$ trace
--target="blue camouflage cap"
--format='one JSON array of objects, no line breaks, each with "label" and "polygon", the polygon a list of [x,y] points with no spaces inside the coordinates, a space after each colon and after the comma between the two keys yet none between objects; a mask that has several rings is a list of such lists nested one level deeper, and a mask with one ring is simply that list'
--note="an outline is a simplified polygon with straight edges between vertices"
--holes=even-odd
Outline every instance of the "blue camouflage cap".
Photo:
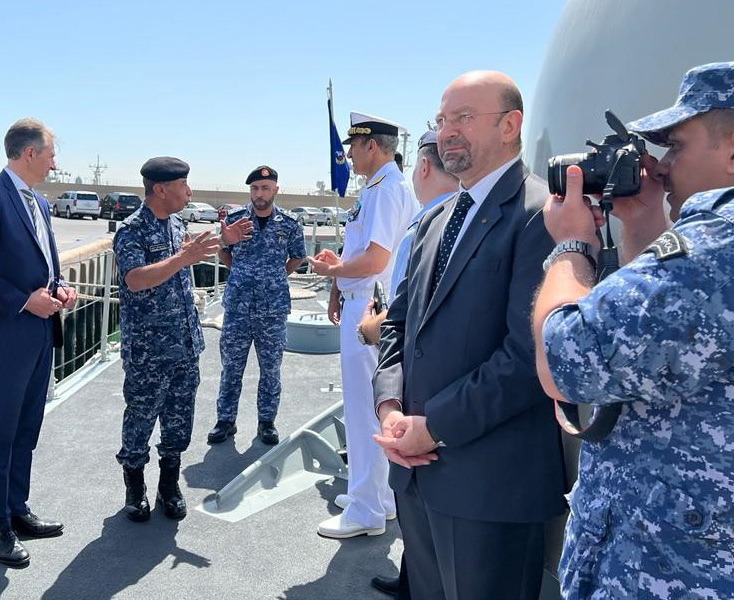
[{"label": "blue camouflage cap", "polygon": [[672,128],[691,118],[717,108],[734,109],[734,62],[719,62],[694,67],[686,73],[680,86],[678,98],[674,106],[631,122],[627,126],[628,130],[638,133],[653,144],[664,145]]}]

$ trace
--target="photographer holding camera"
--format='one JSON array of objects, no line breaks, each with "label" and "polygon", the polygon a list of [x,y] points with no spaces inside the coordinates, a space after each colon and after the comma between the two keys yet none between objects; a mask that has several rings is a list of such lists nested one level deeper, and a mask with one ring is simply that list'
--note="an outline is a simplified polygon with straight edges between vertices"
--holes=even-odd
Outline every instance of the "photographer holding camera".
[{"label": "photographer holding camera", "polygon": [[[730,598],[734,587],[734,255],[734,62],[702,65],[685,74],[675,106],[631,123],[628,127],[653,143],[669,147],[660,163],[648,155],[642,155],[639,193],[632,197],[614,197],[613,213],[622,220],[623,268],[595,285],[595,264],[599,247],[596,230],[604,218],[581,194],[586,172],[577,166],[568,166],[565,197],[550,196],[544,210],[546,226],[558,245],[547,261],[547,273],[538,295],[533,315],[538,373],[545,390],[552,398],[578,405],[621,406],[619,420],[606,438],[582,444],[578,479],[570,497],[570,513],[559,571],[564,598],[632,598]],[[674,224],[667,232],[663,204],[666,190]]]}]

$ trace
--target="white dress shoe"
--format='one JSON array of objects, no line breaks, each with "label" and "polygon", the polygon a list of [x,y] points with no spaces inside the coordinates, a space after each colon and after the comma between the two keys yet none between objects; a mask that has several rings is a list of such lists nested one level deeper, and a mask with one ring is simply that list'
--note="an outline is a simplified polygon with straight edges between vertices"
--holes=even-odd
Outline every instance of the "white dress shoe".
[{"label": "white dress shoe", "polygon": [[[345,510],[353,500],[348,494],[338,494],[334,500],[334,504],[339,508]],[[390,521],[396,519],[396,512],[386,514],[386,520]]]},{"label": "white dress shoe", "polygon": [[364,526],[360,524],[348,522],[343,513],[332,517],[322,522],[318,527],[318,531],[319,535],[330,538],[343,539],[363,535],[374,536],[383,534],[385,531],[385,527],[372,528]]}]

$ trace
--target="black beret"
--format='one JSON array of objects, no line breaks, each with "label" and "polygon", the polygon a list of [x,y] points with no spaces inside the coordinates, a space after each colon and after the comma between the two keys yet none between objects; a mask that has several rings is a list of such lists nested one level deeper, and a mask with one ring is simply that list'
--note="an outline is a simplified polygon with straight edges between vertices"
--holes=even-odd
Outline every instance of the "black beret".
[{"label": "black beret", "polygon": [[156,182],[167,182],[187,177],[190,169],[189,165],[185,162],[177,158],[171,157],[157,157],[147,160],[141,168],[140,173],[145,179]]},{"label": "black beret", "polygon": [[252,171],[248,176],[245,183],[248,185],[254,181],[263,180],[271,180],[277,182],[278,178],[277,172],[273,169],[265,165],[261,165]]}]

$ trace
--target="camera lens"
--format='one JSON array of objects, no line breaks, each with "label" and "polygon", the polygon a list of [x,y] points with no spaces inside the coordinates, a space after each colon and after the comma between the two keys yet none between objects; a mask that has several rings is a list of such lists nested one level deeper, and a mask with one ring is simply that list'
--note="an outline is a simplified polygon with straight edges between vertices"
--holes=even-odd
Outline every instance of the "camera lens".
[{"label": "camera lens", "polygon": [[573,153],[569,154],[555,156],[549,159],[548,170],[548,179],[549,189],[552,194],[563,196],[566,194],[566,170],[569,165],[578,165],[589,158],[589,153]]}]

